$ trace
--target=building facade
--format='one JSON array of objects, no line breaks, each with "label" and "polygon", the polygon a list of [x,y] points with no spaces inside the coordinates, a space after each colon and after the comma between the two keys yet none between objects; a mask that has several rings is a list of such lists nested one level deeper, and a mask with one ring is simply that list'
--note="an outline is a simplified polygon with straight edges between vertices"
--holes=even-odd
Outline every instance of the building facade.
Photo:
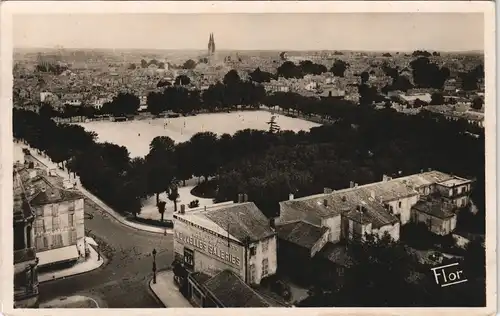
[{"label": "building facade", "polygon": [[57,177],[53,177],[41,168],[36,168],[28,162],[24,165],[18,165],[16,169],[26,190],[26,196],[34,212],[33,231],[34,241],[33,245],[37,253],[40,267],[84,259],[88,251],[88,247],[85,242],[84,219],[84,197],[75,190],[66,189],[64,183]]},{"label": "building facade", "polygon": [[273,229],[269,226],[269,222],[259,209],[251,202],[246,202],[242,199],[240,203],[223,203],[208,207],[186,211],[185,206],[181,206],[179,213],[174,214],[174,250],[176,259],[184,264],[187,269],[192,272],[202,272],[208,275],[212,276],[224,270],[229,270],[249,284],[259,284],[263,278],[275,274],[277,267],[277,243],[276,234]]},{"label": "building facade", "polygon": [[413,175],[395,178],[384,175],[382,181],[361,186],[351,181],[349,188],[337,191],[333,191],[326,188],[323,194],[304,197],[296,199],[291,194],[289,200],[280,203],[280,215],[275,221],[279,239],[308,249],[309,256],[313,257],[315,253],[322,252],[323,248],[352,240],[361,240],[368,234],[374,234],[380,237],[387,233],[394,240],[399,240],[400,234],[400,226],[410,222],[424,222],[429,225],[429,231],[442,235],[451,233],[456,228],[456,216],[457,210],[468,206],[471,187],[473,181],[437,171],[428,171]]},{"label": "building facade", "polygon": [[14,194],[13,215],[14,263],[14,308],[32,308],[38,306],[38,279],[37,275],[38,261],[33,240],[33,228],[34,213],[28,202],[20,179],[14,171]]}]

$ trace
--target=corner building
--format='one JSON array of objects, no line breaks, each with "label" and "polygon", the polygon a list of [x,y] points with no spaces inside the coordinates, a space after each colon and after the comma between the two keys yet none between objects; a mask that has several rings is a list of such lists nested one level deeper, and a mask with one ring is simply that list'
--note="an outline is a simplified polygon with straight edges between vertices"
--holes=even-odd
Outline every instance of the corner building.
[{"label": "corner building", "polygon": [[184,204],[178,213],[174,214],[174,251],[176,260],[183,263],[184,267],[190,272],[202,273],[212,277],[226,270],[230,271],[240,278],[246,284],[260,284],[262,279],[276,273],[277,265],[277,240],[275,231],[271,228],[267,219],[254,203],[241,201],[237,203],[222,203],[199,209],[185,211]]}]

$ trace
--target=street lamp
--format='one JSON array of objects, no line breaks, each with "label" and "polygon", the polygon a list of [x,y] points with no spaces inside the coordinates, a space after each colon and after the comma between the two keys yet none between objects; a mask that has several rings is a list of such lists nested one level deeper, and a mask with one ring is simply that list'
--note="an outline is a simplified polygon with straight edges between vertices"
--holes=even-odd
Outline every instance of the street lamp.
[{"label": "street lamp", "polygon": [[153,284],[156,284],[156,253],[157,253],[156,249],[153,249],[152,253],[153,257],[153,265],[152,269],[153,273]]}]

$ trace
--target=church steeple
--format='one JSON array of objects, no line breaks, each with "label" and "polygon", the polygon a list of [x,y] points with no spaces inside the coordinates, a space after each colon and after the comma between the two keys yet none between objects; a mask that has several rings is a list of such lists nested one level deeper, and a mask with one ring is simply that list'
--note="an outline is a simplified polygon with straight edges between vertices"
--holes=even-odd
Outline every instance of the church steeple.
[{"label": "church steeple", "polygon": [[208,48],[208,53],[209,55],[213,55],[215,51],[215,45],[213,33],[210,33],[209,37]]}]

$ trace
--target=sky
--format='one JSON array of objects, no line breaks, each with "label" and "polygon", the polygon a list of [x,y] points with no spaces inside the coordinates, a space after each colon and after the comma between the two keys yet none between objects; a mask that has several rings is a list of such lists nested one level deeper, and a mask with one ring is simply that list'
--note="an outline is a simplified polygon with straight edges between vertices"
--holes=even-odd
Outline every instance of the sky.
[{"label": "sky", "polygon": [[216,48],[222,50],[350,50],[377,51],[409,51],[419,49],[443,51],[461,51],[484,50],[484,19],[482,13],[307,13],[281,14],[141,14],[61,14],[15,15],[13,19],[13,39],[15,48],[49,48],[59,46],[66,48],[199,49],[206,49],[210,32],[214,33]]}]

